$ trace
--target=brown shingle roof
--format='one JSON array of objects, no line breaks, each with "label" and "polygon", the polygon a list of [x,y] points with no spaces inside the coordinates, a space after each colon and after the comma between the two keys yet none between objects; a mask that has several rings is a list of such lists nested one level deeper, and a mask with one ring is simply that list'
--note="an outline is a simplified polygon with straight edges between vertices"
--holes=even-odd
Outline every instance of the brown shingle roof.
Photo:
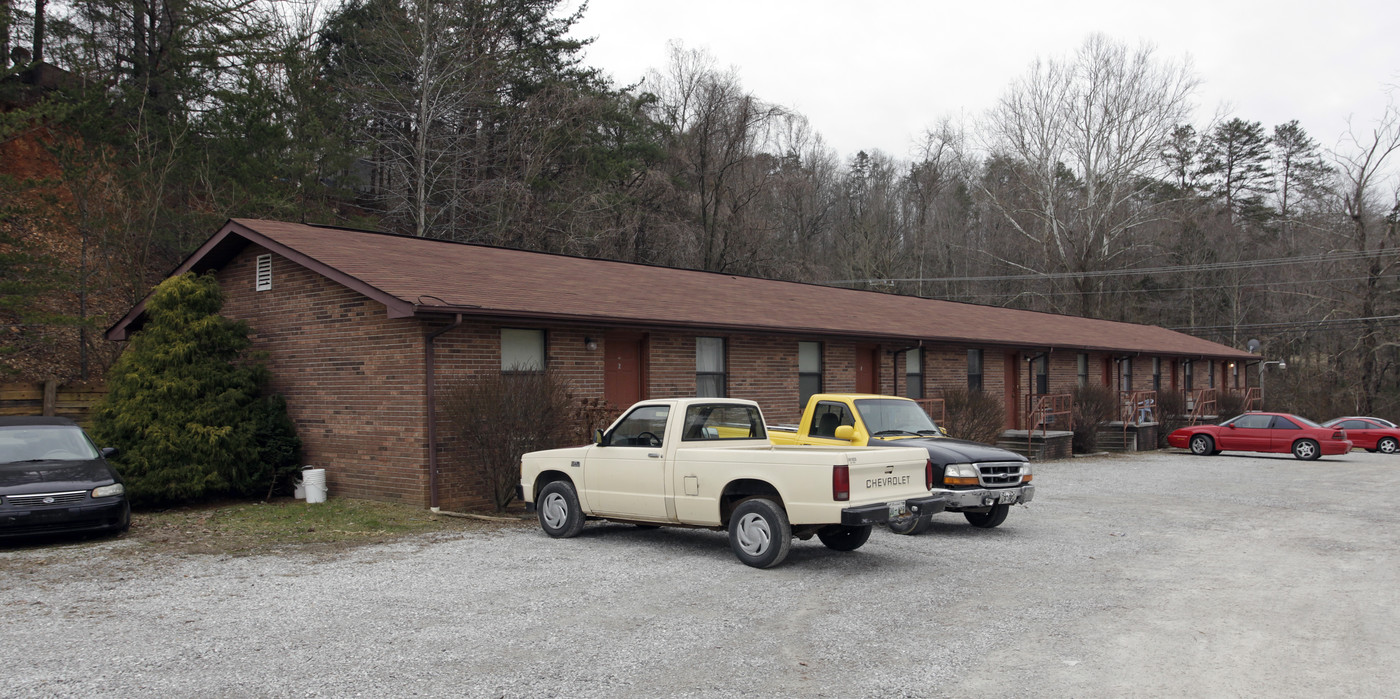
[{"label": "brown shingle roof", "polygon": [[[455,312],[496,317],[536,318],[612,325],[657,326],[729,331],[770,332],[916,342],[920,340],[1027,348],[1067,348],[1196,356],[1248,358],[1247,352],[1159,327],[722,274],[572,257],[277,221],[234,219],[174,272],[217,268],[250,240],[314,269],[385,304],[393,316]],[[108,332],[113,339],[124,339],[127,326],[138,321],[144,302]]]}]

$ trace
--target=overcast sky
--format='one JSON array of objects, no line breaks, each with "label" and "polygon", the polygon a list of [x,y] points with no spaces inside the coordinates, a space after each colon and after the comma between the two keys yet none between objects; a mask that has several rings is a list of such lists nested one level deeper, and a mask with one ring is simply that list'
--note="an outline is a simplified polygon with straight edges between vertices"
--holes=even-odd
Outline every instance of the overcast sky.
[{"label": "overcast sky", "polygon": [[591,0],[575,35],[596,37],[585,59],[624,85],[640,79],[649,68],[664,66],[670,39],[710,51],[719,67],[735,67],[744,86],[761,99],[797,110],[846,160],[863,148],[907,158],[914,138],[942,117],[974,119],[989,109],[1012,81],[1024,75],[1034,58],[1066,58],[1094,31],[1136,47],[1141,40],[1153,43],[1160,58],[1191,61],[1203,83],[1197,97],[1199,126],[1223,106],[1232,115],[1272,127],[1295,118],[1325,147],[1335,146],[1350,116],[1358,127],[1374,122],[1390,99],[1386,88],[1400,83],[1400,0],[1271,1],[1177,0],[1172,2],[1077,0],[1007,2],[968,0],[958,3],[904,0],[851,2],[775,0]]}]

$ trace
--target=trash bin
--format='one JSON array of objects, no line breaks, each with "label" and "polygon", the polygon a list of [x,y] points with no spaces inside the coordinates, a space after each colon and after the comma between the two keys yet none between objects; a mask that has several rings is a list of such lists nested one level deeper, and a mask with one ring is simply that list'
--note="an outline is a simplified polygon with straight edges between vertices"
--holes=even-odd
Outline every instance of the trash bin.
[{"label": "trash bin", "polygon": [[326,502],[327,492],[325,469],[309,468],[302,471],[302,479],[306,502],[310,504]]}]

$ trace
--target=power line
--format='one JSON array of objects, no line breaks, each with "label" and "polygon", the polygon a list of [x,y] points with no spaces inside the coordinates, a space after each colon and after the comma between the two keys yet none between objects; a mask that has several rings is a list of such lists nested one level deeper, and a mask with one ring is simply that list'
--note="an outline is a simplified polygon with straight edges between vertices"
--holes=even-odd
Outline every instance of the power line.
[{"label": "power line", "polygon": [[881,278],[836,280],[824,282],[828,284],[883,283],[905,282],[916,283],[1040,280],[1093,278],[1123,276],[1246,269],[1326,262],[1338,262],[1369,258],[1395,253],[1395,251],[1367,251],[1332,252],[1308,256],[1181,265],[1081,272],[1035,273],[1013,275],[999,275],[968,277],[953,277]]},{"label": "power line", "polygon": [[[1070,289],[1065,290],[1037,291],[1033,293],[1042,296],[1069,296],[1089,294],[1097,294],[1112,295],[1132,293],[1157,293],[1181,291],[1208,291],[1221,289],[1221,285],[1201,286],[1115,289],[1104,291],[1085,291]],[[1251,282],[1241,286],[1252,287],[1268,287],[1290,285],[1324,284],[1336,282],[1365,280],[1372,277],[1349,277],[1341,278],[1277,281],[1267,281]],[[989,298],[1019,295],[1024,292],[1006,291],[997,292],[946,294],[929,297],[942,299]],[[1400,275],[1379,275],[1376,279],[1400,279]]]},{"label": "power line", "polygon": [[1185,332],[1211,330],[1255,329],[1278,328],[1288,329],[1305,327],[1312,328],[1335,327],[1361,324],[1374,321],[1391,321],[1380,324],[1388,327],[1400,324],[1400,315],[1388,315],[1356,318],[1322,319],[1286,322],[1227,325],[1177,327],[1168,329]]}]

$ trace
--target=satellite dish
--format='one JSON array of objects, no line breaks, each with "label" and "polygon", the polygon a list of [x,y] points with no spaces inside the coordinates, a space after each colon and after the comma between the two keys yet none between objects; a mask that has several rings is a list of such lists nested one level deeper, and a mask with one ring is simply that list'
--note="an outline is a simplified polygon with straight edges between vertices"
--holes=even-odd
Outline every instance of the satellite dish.
[{"label": "satellite dish", "polygon": [[1256,353],[1261,346],[1261,342],[1256,339],[1251,339],[1247,341],[1247,350],[1251,353]]}]

